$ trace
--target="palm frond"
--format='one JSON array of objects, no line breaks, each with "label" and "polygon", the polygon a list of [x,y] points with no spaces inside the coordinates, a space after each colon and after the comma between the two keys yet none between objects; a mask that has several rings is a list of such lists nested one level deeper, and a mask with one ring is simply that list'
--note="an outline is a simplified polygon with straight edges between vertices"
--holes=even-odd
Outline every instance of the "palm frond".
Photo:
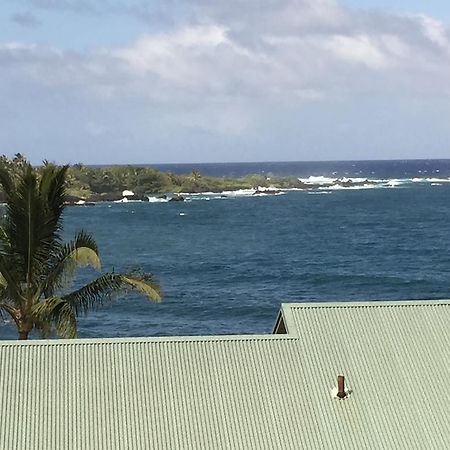
[{"label": "palm frond", "polygon": [[49,219],[58,233],[61,228],[61,217],[65,206],[66,196],[66,176],[69,165],[58,167],[53,164],[47,163],[44,166],[39,187],[40,194],[45,201],[49,213]]},{"label": "palm frond", "polygon": [[[58,169],[54,167],[45,169],[39,185],[36,172],[31,166],[27,165],[14,191],[9,192],[7,196],[7,214],[4,227],[5,234],[8,238],[11,254],[17,255],[16,268],[21,272],[21,276],[28,286],[37,284],[46,266],[48,259],[60,244],[61,216],[64,205],[64,184],[65,168]],[[3,181],[8,184],[7,175]]]},{"label": "palm frond", "polygon": [[0,184],[2,187],[7,199],[10,197],[11,193],[14,193],[15,189],[14,181],[13,180],[8,169],[4,166],[0,164]]},{"label": "palm frond", "polygon": [[[5,226],[0,226],[0,249],[5,252],[10,250],[10,242],[9,237],[4,227]],[[2,223],[4,221],[3,219]]]},{"label": "palm frond", "polygon": [[60,247],[54,256],[50,260],[44,275],[44,293],[46,297],[53,296],[57,290],[69,285],[72,281],[77,268],[89,266],[97,270],[101,270],[101,264],[98,252],[98,248],[93,236],[81,230],[76,236],[74,240]]},{"label": "palm frond", "polygon": [[5,223],[5,232],[8,236],[12,253],[17,255],[18,263],[17,270],[21,271],[22,278],[29,278],[33,267],[33,260],[39,248],[40,235],[42,235],[41,228],[45,222],[45,218],[43,212],[43,204],[37,193],[36,185],[37,183],[36,175],[29,165],[18,184],[15,192],[10,192],[7,201],[7,215]]},{"label": "palm frond", "polygon": [[124,282],[130,287],[134,289],[147,296],[151,300],[155,302],[161,302],[162,299],[161,294],[160,286],[153,277],[141,278],[137,278],[131,275],[121,275]]},{"label": "palm frond", "polygon": [[69,339],[77,337],[77,328],[75,311],[71,305],[66,301],[60,298],[52,297],[37,303],[33,306],[32,311],[35,326],[40,332],[43,337],[48,337],[51,331],[51,325],[52,323],[58,336]]},{"label": "palm frond", "polygon": [[151,300],[155,302],[160,302],[162,298],[160,287],[152,275],[146,274],[119,274],[109,273],[103,275],[80,289],[62,297],[65,300],[74,307],[76,314],[81,310],[86,313],[90,309],[94,309],[102,305],[106,301],[110,301],[114,295],[131,290],[137,291],[143,294]]},{"label": "palm frond", "polygon": [[1,288],[5,289],[8,285],[8,282],[7,281],[1,272],[0,273],[0,288]]},{"label": "palm frond", "polygon": [[13,256],[0,254],[0,287],[4,292],[2,298],[6,297],[12,299],[18,306],[21,302],[20,278],[18,280],[18,275],[14,265],[15,264],[15,260]]},{"label": "palm frond", "polygon": [[5,321],[5,313],[7,313],[17,324],[17,310],[13,307],[7,303],[3,302],[0,302],[0,318]]}]

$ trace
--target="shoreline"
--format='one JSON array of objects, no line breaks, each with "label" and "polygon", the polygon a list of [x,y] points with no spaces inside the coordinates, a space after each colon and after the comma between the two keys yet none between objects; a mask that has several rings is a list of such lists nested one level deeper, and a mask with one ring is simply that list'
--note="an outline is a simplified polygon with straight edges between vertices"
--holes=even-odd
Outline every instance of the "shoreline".
[{"label": "shoreline", "polygon": [[104,193],[96,194],[86,197],[71,196],[67,203],[70,206],[92,206],[103,203],[163,203],[188,201],[202,197],[208,200],[212,199],[246,197],[262,197],[283,195],[289,192],[328,193],[339,190],[356,190],[380,188],[396,188],[409,185],[426,184],[433,186],[440,186],[450,183],[450,178],[426,178],[378,180],[372,179],[350,179],[344,178],[331,180],[324,177],[309,177],[316,179],[313,181],[298,180],[295,187],[273,185],[220,190],[190,191],[168,192],[162,193],[158,192],[139,195],[130,190],[125,190],[122,194],[114,193]]},{"label": "shoreline", "polygon": [[[67,204],[91,206],[97,203],[138,201],[147,202],[173,202],[180,201],[200,195],[222,197],[278,195],[292,191],[322,192],[326,191],[401,187],[413,183],[426,183],[436,187],[450,182],[450,168],[433,165],[425,161],[422,165],[411,165],[407,161],[393,162],[395,167],[382,168],[373,166],[362,166],[356,161],[347,166],[314,165],[309,167],[306,163],[291,170],[299,175],[275,175],[268,169],[274,169],[270,165],[262,170],[263,163],[252,163],[240,175],[228,176],[223,173],[211,176],[201,172],[208,164],[199,165],[189,173],[179,173],[173,165],[166,166],[166,172],[154,167],[130,166],[111,166],[93,167],[79,163],[67,166]],[[18,154],[13,160],[3,156],[3,163],[13,176],[19,176],[27,160],[24,156]],[[229,167],[230,171],[239,172],[240,167]],[[0,201],[5,199],[0,191]],[[37,172],[41,171],[44,167],[38,167]],[[281,166],[288,163],[276,163]]]}]

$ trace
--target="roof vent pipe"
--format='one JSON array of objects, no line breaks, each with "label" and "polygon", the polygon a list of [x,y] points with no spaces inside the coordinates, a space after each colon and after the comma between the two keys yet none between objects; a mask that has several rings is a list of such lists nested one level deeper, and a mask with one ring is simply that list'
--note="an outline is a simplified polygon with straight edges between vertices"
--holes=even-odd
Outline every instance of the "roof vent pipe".
[{"label": "roof vent pipe", "polygon": [[343,375],[338,375],[337,380],[338,391],[336,395],[337,395],[338,398],[342,399],[346,397],[345,384],[345,379]]},{"label": "roof vent pipe", "polygon": [[332,398],[341,400],[346,399],[347,399],[352,392],[353,392],[345,383],[345,377],[342,375],[338,375],[337,380],[337,388],[335,385],[331,390],[331,394]]}]

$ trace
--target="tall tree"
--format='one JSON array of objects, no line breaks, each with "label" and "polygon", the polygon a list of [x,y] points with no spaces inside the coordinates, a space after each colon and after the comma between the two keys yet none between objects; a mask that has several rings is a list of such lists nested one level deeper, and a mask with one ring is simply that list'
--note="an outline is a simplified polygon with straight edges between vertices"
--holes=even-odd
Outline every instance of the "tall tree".
[{"label": "tall tree", "polygon": [[115,293],[130,289],[139,291],[153,301],[159,302],[161,298],[159,286],[155,279],[149,274],[124,274],[106,273],[80,289],[67,293],[64,289],[73,278],[78,267],[90,266],[100,270],[100,260],[97,245],[93,237],[83,231],[78,233],[72,241],[63,244],[61,236],[62,226],[62,216],[65,206],[65,183],[68,166],[60,167],[46,163],[39,173],[27,162],[19,173],[13,173],[4,166],[0,166],[0,181],[6,200],[6,213],[0,228],[0,315],[9,315],[17,326],[19,339],[26,339],[34,328],[46,338],[54,329],[60,337],[72,338],[77,336],[77,317],[80,312],[85,312],[100,305]]}]

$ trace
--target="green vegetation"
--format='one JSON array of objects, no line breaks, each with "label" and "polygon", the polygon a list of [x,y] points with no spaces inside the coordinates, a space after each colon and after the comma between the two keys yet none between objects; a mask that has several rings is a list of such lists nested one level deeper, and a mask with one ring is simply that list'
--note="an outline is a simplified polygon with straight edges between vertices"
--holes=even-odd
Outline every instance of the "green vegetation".
[{"label": "green vegetation", "polygon": [[[214,192],[221,192],[225,190],[234,190],[254,187],[254,179],[235,179],[219,178],[202,176],[198,171],[194,171],[190,174],[180,175],[162,172],[152,168],[148,168],[129,166],[117,166],[101,168],[92,168],[77,164],[68,169],[68,191],[71,196],[97,200],[104,196],[121,197],[122,190],[129,189],[138,195],[188,192],[192,193],[209,191]],[[263,177],[258,178],[259,185],[267,185],[267,180]]]},{"label": "green vegetation", "polygon": [[[68,167],[66,177],[66,191],[68,201],[75,201],[79,199],[90,201],[115,200],[121,199],[123,190],[132,190],[137,196],[152,195],[161,195],[171,193],[189,193],[234,191],[240,189],[248,189],[273,186],[279,188],[305,187],[296,177],[272,177],[268,178],[262,175],[251,175],[237,179],[221,177],[212,177],[204,176],[197,170],[193,170],[191,174],[180,175],[167,172],[162,172],[150,167],[124,166],[117,166],[94,168],[79,163]],[[17,154],[12,160],[4,156],[0,156],[0,164],[7,168],[10,173],[18,174],[28,162],[23,155]],[[36,170],[41,171],[42,167]]]},{"label": "green vegetation", "polygon": [[[39,169],[33,169],[24,158],[19,155],[12,161],[3,158],[0,168],[0,180],[6,205],[6,212],[0,227],[0,315],[11,317],[18,329],[19,339],[27,339],[30,332],[35,328],[44,338],[54,331],[61,337],[70,338],[76,337],[77,327],[76,318],[78,314],[100,305],[114,293],[130,289],[138,291],[154,301],[161,301],[161,296],[157,282],[148,274],[126,274],[106,273],[82,288],[68,293],[67,288],[79,267],[90,266],[100,270],[100,262],[97,245],[93,237],[83,231],[77,234],[73,241],[63,244],[61,238],[62,216],[66,202],[66,179],[70,170],[68,166],[60,167],[46,163]],[[82,174],[84,168],[72,169]]]},{"label": "green vegetation", "polygon": [[[145,195],[156,195],[209,192],[220,193],[224,191],[233,191],[241,189],[256,189],[260,187],[268,188],[272,187],[282,189],[296,188],[305,189],[314,189],[320,186],[326,187],[326,185],[306,184],[295,177],[281,177],[258,175],[250,175],[241,178],[211,177],[202,175],[198,170],[194,170],[189,174],[182,175],[159,171],[153,168],[132,166],[90,167],[79,163],[68,167],[66,177],[67,202],[72,203],[81,199],[90,202],[121,200],[123,190],[131,190],[139,198],[146,199]],[[8,168],[11,173],[18,173],[28,162],[23,155],[17,154],[12,160],[4,156],[0,156],[0,164]],[[344,187],[373,183],[369,181],[359,182],[334,180],[328,185],[339,184]],[[0,191],[0,201],[4,200],[1,196]],[[40,167],[37,171],[43,171]]]},{"label": "green vegetation", "polygon": [[137,195],[159,195],[169,193],[182,193],[219,192],[272,186],[282,188],[303,187],[302,183],[295,177],[284,178],[276,177],[267,178],[260,175],[254,175],[236,179],[221,177],[210,177],[201,175],[196,169],[191,174],[179,175],[168,172],[162,172],[152,168],[129,166],[118,166],[99,168],[90,168],[79,163],[70,167],[68,171],[68,192],[71,196],[88,200],[94,200],[121,198],[122,191],[129,188]]},{"label": "green vegetation", "polygon": [[[66,189],[68,201],[75,201],[79,199],[90,201],[115,200],[120,199],[124,190],[132,190],[137,196],[152,195],[161,195],[169,193],[189,193],[234,191],[240,189],[250,189],[260,187],[272,187],[283,188],[304,187],[304,184],[294,177],[272,177],[268,178],[262,175],[251,175],[237,179],[221,177],[212,177],[204,176],[197,170],[193,170],[191,174],[180,175],[167,172],[162,172],[150,167],[124,166],[117,166],[94,168],[79,163],[68,167],[66,177]],[[10,173],[18,174],[28,162],[23,155],[17,154],[12,160],[4,156],[0,156],[0,164],[7,168]]]}]

